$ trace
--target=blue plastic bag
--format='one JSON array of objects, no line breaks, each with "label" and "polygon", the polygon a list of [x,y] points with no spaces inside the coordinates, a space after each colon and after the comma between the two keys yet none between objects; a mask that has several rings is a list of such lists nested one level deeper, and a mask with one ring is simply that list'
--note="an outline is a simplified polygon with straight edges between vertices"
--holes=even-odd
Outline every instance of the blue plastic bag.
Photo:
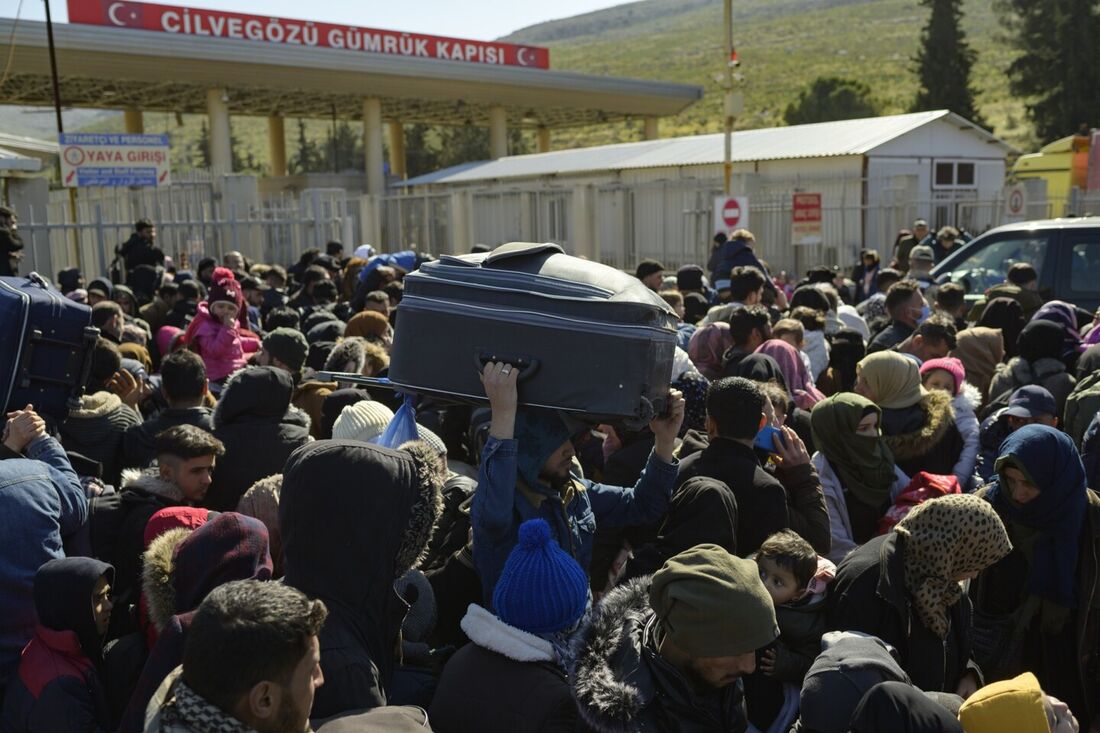
[{"label": "blue plastic bag", "polygon": [[419,432],[416,419],[415,399],[413,395],[406,394],[401,405],[383,433],[372,441],[375,444],[388,448],[395,449],[407,442],[419,439]]}]

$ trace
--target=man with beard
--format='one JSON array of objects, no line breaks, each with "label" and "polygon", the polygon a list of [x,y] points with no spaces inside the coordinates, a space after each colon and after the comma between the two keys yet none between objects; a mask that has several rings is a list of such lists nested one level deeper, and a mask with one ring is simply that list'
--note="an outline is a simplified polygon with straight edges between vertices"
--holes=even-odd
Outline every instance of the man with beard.
[{"label": "man with beard", "polygon": [[309,719],[315,692],[324,682],[320,667],[319,632],[328,613],[322,601],[308,599],[302,592],[281,583],[247,580],[229,582],[213,590],[197,609],[185,645],[182,666],[169,675],[151,701],[145,730],[149,733],[193,733],[216,730],[251,730],[257,733],[304,733],[310,730]]},{"label": "man with beard", "polygon": [[593,612],[590,622],[579,633],[573,679],[574,693],[582,718],[589,727],[602,733],[666,731],[746,731],[747,723],[741,678],[755,671],[757,651],[772,644],[779,636],[773,605],[753,562],[732,555],[718,545],[702,544],[671,557],[655,574],[628,582],[610,592]]},{"label": "man with beard", "polygon": [[569,430],[559,415],[552,411],[526,408],[517,411],[517,380],[519,370],[508,364],[489,362],[481,376],[492,411],[489,439],[483,450],[478,482],[471,510],[475,564],[483,586],[484,598],[490,598],[509,554],[517,543],[520,523],[535,518],[546,519],[559,546],[572,556],[588,573],[597,525],[613,528],[657,523],[664,515],[676,480],[678,462],[672,454],[684,415],[685,402],[678,390],[669,392],[669,413],[650,422],[655,441],[643,474],[633,488],[599,484],[573,476],[573,460],[576,455]]}]

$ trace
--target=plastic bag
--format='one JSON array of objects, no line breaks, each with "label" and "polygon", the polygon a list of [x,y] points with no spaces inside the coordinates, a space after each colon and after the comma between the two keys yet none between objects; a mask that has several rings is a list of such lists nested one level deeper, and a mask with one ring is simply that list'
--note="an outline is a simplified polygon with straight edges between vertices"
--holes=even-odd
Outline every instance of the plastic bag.
[{"label": "plastic bag", "polygon": [[403,404],[399,408],[383,433],[372,441],[375,444],[388,448],[395,449],[407,442],[419,439],[419,432],[416,420],[415,396],[406,394],[403,398]]}]

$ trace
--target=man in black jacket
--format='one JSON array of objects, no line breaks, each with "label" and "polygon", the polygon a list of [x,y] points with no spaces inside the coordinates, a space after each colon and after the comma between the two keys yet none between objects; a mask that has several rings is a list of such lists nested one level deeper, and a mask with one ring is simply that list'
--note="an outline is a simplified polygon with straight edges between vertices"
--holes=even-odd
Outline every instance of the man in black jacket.
[{"label": "man in black jacket", "polygon": [[155,450],[158,466],[140,471],[124,470],[121,493],[95,498],[91,505],[89,526],[92,555],[113,565],[116,570],[113,598],[116,609],[112,617],[109,639],[117,638],[136,629],[136,618],[133,614],[141,589],[142,554],[145,548],[144,533],[149,519],[159,510],[169,506],[198,505],[204,498],[211,484],[215,463],[224,453],[224,445],[206,431],[191,425],[177,425],[157,435]]},{"label": "man in black jacket", "polygon": [[164,252],[155,246],[156,230],[155,226],[149,219],[139,219],[134,226],[135,231],[128,240],[118,248],[117,253],[123,259],[127,276],[139,265],[163,266],[165,257]]},{"label": "man in black jacket", "polygon": [[157,434],[171,427],[184,424],[193,425],[209,432],[213,432],[212,409],[205,404],[208,387],[205,366],[200,356],[190,350],[180,350],[166,357],[161,366],[161,391],[169,407],[141,423],[128,429],[124,437],[123,448],[126,465],[132,467],[145,467],[155,458],[155,442]]},{"label": "man in black jacket", "polygon": [[738,552],[743,555],[755,552],[767,537],[776,532],[790,527],[786,492],[781,483],[761,467],[753,449],[753,439],[766,422],[764,411],[764,395],[754,382],[740,377],[728,377],[712,382],[707,393],[707,432],[710,439],[708,448],[680,460],[677,490],[691,477],[704,476],[724,483],[733,493],[738,511],[736,536]]},{"label": "man in black jacket", "polygon": [[886,297],[885,306],[891,320],[889,325],[872,338],[866,353],[870,354],[891,349],[904,341],[914,333],[917,327],[929,314],[929,308],[922,294],[920,284],[913,280],[906,279],[892,285]]},{"label": "man in black jacket", "polygon": [[421,441],[406,443],[398,451],[356,441],[322,440],[302,446],[286,460],[279,505],[279,519],[285,559],[284,583],[326,603],[331,616],[320,634],[321,666],[326,682],[313,701],[313,719],[387,705],[387,691],[395,666],[395,650],[408,606],[394,589],[394,581],[421,560],[440,512],[440,493],[446,469],[437,452]]}]

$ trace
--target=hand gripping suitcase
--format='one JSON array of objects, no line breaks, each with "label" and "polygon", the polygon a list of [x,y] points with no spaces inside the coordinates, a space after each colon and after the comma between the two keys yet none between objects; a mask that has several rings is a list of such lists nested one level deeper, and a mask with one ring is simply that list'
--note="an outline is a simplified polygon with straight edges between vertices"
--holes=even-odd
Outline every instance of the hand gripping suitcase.
[{"label": "hand gripping suitcase", "polygon": [[641,426],[665,409],[676,342],[676,315],[664,301],[634,277],[610,267],[566,255],[557,244],[510,243],[485,254],[442,257],[407,275],[392,349],[389,379],[399,388],[466,401],[484,401],[479,375],[486,362],[505,360],[520,369],[519,399],[522,405],[559,409],[592,420],[622,420]]},{"label": "hand gripping suitcase", "polygon": [[0,395],[7,410],[20,409],[29,403],[40,413],[59,420],[65,418],[71,409],[77,407],[91,367],[92,350],[99,333],[91,324],[91,307],[72,301],[50,286],[36,272],[24,277],[0,277]]}]

